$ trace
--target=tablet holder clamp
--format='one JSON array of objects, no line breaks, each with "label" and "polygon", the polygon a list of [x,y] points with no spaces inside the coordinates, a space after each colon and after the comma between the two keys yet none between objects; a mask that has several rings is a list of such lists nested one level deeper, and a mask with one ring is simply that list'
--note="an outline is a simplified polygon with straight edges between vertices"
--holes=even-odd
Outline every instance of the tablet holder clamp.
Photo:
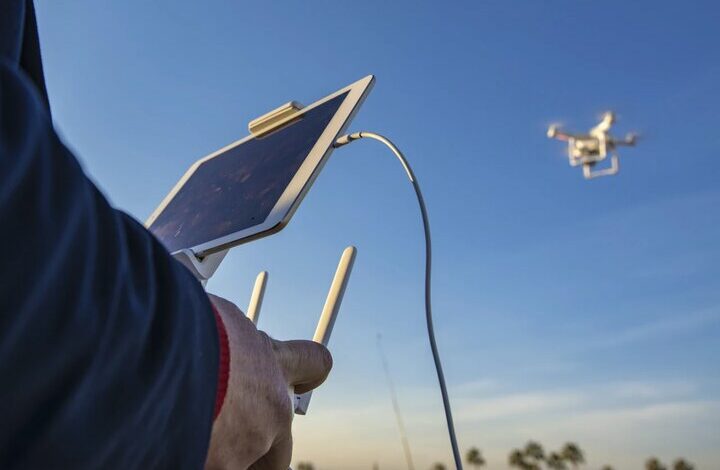
[{"label": "tablet holder clamp", "polygon": [[173,254],[174,258],[182,263],[185,267],[189,269],[192,273],[201,283],[204,287],[209,279],[210,279],[217,269],[229,250],[227,249],[200,257],[190,249],[183,249]]},{"label": "tablet holder clamp", "polygon": [[291,101],[251,121],[248,125],[248,130],[254,137],[259,138],[276,130],[290,123],[296,119],[299,112],[303,109],[303,105],[295,101]]}]

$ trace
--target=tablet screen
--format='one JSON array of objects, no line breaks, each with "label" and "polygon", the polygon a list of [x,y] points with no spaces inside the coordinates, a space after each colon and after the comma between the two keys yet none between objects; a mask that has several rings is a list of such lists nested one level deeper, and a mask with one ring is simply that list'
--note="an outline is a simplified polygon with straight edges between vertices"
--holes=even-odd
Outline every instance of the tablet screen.
[{"label": "tablet screen", "polygon": [[199,245],[243,230],[262,223],[267,217],[341,105],[346,96],[346,92],[304,113],[297,121],[261,138],[252,138],[202,163],[193,173],[149,227],[170,252]]}]

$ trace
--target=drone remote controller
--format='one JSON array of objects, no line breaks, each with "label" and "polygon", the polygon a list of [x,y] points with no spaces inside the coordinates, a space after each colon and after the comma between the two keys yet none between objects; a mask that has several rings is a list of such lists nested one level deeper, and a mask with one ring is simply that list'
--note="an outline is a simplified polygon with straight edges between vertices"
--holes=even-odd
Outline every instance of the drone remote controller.
[{"label": "drone remote controller", "polygon": [[[349,246],[343,252],[335,274],[324,306],[319,319],[314,336],[313,341],[327,346],[334,326],[347,285],[357,251],[355,247]],[[265,270],[257,276],[247,311],[247,317],[257,326],[268,274]],[[294,413],[301,415],[306,415],[312,392],[302,394],[293,394]]]}]

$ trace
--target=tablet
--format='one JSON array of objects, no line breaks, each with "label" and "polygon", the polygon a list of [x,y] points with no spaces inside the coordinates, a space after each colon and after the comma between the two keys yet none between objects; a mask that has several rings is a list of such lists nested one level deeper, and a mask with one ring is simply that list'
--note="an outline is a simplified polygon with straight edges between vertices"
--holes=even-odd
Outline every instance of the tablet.
[{"label": "tablet", "polygon": [[327,160],[332,150],[334,142],[346,127],[372,87],[375,78],[370,75],[300,110],[292,121],[266,135],[258,137],[252,135],[233,143],[194,163],[149,218],[145,224],[172,254],[187,248],[201,257],[277,232],[287,224]]}]

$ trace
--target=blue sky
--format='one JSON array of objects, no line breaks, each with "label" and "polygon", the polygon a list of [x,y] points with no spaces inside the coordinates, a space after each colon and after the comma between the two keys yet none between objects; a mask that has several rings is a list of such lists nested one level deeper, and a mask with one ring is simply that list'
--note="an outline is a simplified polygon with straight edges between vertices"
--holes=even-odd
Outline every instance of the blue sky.
[{"label": "blue sky", "polygon": [[[718,376],[720,321],[720,135],[717,130],[720,114],[719,6],[713,2],[463,2],[186,2],[54,2],[38,0],[38,20],[55,123],[88,172],[115,205],[144,220],[193,161],[247,134],[247,121],[293,98],[307,104],[371,72],[378,83],[350,128],[384,132],[405,150],[424,188],[432,222],[436,256],[434,291],[437,333],[452,394],[462,448],[479,445],[493,468],[503,468],[510,449],[533,437],[552,449],[568,439],[578,441],[594,467],[639,468],[646,456],[685,456],[703,468],[720,468],[720,383]],[[333,375],[314,398],[309,416],[296,419],[296,458],[313,460],[319,468],[403,468],[402,453],[374,340],[382,332],[418,468],[451,460],[422,315],[422,232],[412,191],[398,163],[378,144],[363,141],[336,152],[289,226],[279,234],[233,250],[208,288],[245,307],[257,271],[269,269],[270,279],[260,327],[279,338],[310,337],[339,255],[348,243],[359,247],[356,266],[331,345],[336,360]],[[619,112],[618,133],[637,129],[643,137],[638,148],[624,151],[619,176],[587,182],[563,160],[562,145],[544,137],[547,123],[559,121],[571,128],[587,129],[606,108]]]}]

